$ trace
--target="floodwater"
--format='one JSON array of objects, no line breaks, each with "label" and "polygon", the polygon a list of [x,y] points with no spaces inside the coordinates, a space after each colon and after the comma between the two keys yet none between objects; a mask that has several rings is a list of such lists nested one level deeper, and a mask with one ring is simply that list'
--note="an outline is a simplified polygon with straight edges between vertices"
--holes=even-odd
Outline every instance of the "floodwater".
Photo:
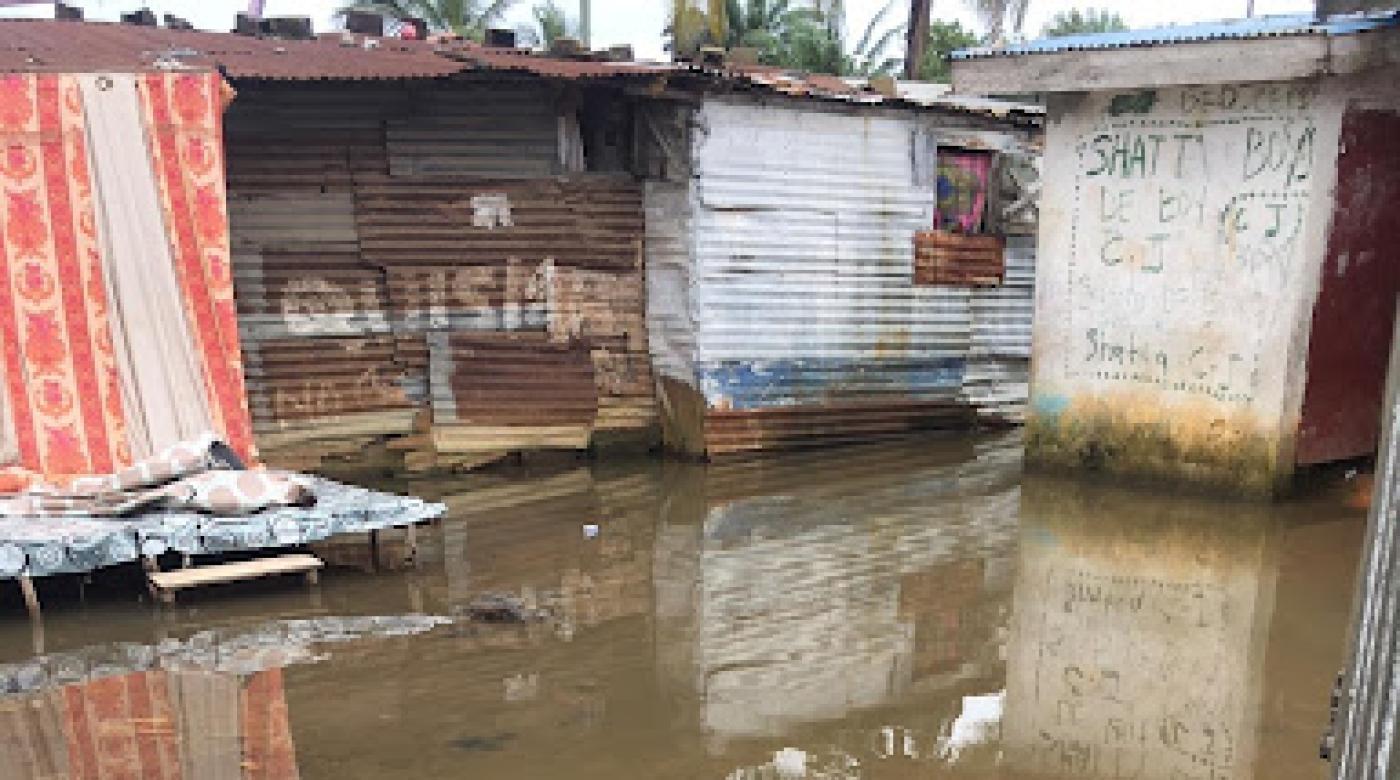
[{"label": "floodwater", "polygon": [[[395,486],[448,502],[449,518],[426,531],[417,568],[376,573],[338,566],[312,591],[294,580],[206,590],[163,612],[139,601],[132,573],[100,579],[79,603],[75,583],[45,583],[43,636],[33,633],[9,585],[0,599],[0,777],[6,778],[734,778],[1319,778],[1326,767],[1317,757],[1333,680],[1341,664],[1365,512],[1345,506],[1346,485],[1272,507],[1156,494],[1020,474],[1016,438],[889,443],[708,466],[646,460],[617,463],[539,463]],[[329,553],[345,563],[367,557],[358,542]]]}]

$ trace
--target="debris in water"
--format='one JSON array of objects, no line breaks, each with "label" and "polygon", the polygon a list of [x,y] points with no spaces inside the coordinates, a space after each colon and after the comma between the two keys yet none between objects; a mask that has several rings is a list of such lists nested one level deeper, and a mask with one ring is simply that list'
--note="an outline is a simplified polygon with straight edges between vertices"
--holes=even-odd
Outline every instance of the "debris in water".
[{"label": "debris in water", "polygon": [[774,753],[773,764],[780,778],[801,778],[806,776],[807,753],[799,749],[788,747]]},{"label": "debris in water", "polygon": [[508,732],[504,732],[493,736],[469,736],[451,740],[450,744],[458,749],[472,751],[497,751],[502,749],[506,743],[514,739],[516,734]]},{"label": "debris in water", "polygon": [[495,593],[488,593],[475,597],[466,607],[466,613],[472,621],[490,623],[524,623],[542,618],[540,610],[530,608],[524,600],[514,595]]}]

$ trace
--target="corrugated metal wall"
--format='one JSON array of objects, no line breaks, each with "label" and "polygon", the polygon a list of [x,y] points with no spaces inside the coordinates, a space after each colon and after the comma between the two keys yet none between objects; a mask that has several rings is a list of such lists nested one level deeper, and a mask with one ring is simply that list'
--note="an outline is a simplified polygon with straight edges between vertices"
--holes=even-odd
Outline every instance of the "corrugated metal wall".
[{"label": "corrugated metal wall", "polygon": [[[980,402],[992,411],[1024,401],[1024,380],[1007,358],[1023,361],[1029,353],[1029,274],[1034,252],[1022,241],[1012,252],[1007,286],[984,289],[913,284],[913,234],[932,225],[934,194],[931,140],[926,125],[916,116],[845,113],[710,100],[702,107],[693,139],[694,184],[656,184],[648,189],[648,215],[663,220],[647,230],[664,241],[649,247],[649,312],[669,441],[682,449],[712,454],[866,438],[922,427],[968,425]],[[1004,375],[1019,379],[1017,388],[1001,382]]]},{"label": "corrugated metal wall", "polygon": [[[555,176],[580,167],[577,123],[560,119],[560,93],[540,84],[505,80],[492,86],[421,81],[386,87],[360,82],[310,85],[243,84],[227,118],[228,173],[236,288],[255,425],[265,451],[302,447],[305,453],[325,452],[329,441],[413,434],[416,414],[431,408],[450,432],[434,437],[440,448],[468,451],[587,445],[598,431],[646,431],[656,424],[643,309],[641,192],[639,185],[618,176]],[[567,436],[547,412],[551,404],[571,409]],[[536,410],[523,419],[510,397]]]},{"label": "corrugated metal wall", "polygon": [[424,381],[410,371],[390,326],[388,291],[382,271],[363,261],[355,219],[353,184],[357,176],[388,171],[382,114],[407,111],[407,94],[398,88],[360,85],[244,86],[226,117],[230,219],[235,284],[251,407],[260,446],[277,463],[309,441],[409,433]]},{"label": "corrugated metal wall", "polygon": [[[363,180],[358,188],[359,231],[365,260],[387,270],[394,327],[400,333],[473,333],[473,340],[429,338],[436,447],[445,452],[497,451],[514,436],[535,446],[579,446],[596,430],[643,431],[656,425],[643,304],[641,187],[628,177],[583,176],[522,180],[440,177],[382,177]],[[497,374],[514,392],[516,402],[536,409],[524,418],[499,405],[494,416],[469,395],[483,393],[462,380],[439,381],[439,374],[455,376],[488,358],[498,369],[505,354],[519,355],[519,369]],[[531,343],[539,345],[540,361],[525,360]],[[583,371],[569,355],[582,355],[588,363]],[[512,404],[508,392],[489,403]],[[580,416],[584,400],[596,413]],[[526,332],[542,336],[535,341],[520,338]]]}]

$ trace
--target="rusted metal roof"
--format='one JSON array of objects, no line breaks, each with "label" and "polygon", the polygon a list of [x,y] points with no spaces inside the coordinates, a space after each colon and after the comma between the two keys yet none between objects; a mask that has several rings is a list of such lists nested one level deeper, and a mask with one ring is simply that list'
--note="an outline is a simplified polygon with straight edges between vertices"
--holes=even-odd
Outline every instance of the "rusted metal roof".
[{"label": "rusted metal roof", "polygon": [[640,62],[551,57],[521,49],[488,47],[470,41],[446,40],[419,42],[331,32],[309,41],[101,22],[12,19],[0,21],[0,72],[65,72],[217,69],[230,79],[303,81],[433,79],[469,72],[521,73],[547,79],[580,80],[615,79],[655,80],[666,77],[693,91],[757,90],[799,97],[919,109],[931,107],[1008,119],[1025,119],[1018,112],[996,112],[983,105],[965,107],[951,102],[932,106],[905,97],[887,98],[865,86],[831,75],[800,72],[764,65]]},{"label": "rusted metal roof", "polygon": [[440,44],[443,54],[462,61],[478,69],[522,72],[549,78],[574,79],[652,76],[677,72],[678,66],[666,63],[555,58],[541,55],[522,49],[490,47],[467,41],[459,41],[449,44]]},{"label": "rusted metal roof", "polygon": [[333,35],[311,40],[291,40],[112,23],[41,20],[0,20],[0,72],[85,72],[99,70],[141,71],[217,68],[230,78],[305,80],[333,79],[372,80],[446,77],[464,69],[464,64],[438,55],[430,45],[388,39],[372,39],[367,48],[364,37]]}]

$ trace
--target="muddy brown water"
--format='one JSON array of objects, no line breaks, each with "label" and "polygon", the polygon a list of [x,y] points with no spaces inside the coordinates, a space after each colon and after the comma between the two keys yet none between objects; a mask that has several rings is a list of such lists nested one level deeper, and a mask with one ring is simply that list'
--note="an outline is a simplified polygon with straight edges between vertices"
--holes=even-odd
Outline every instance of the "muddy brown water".
[{"label": "muddy brown water", "polygon": [[[705,466],[642,459],[608,463],[555,463],[392,485],[448,502],[449,517],[426,531],[417,568],[375,573],[337,566],[315,591],[289,581],[205,590],[162,612],[139,600],[131,573],[101,578],[79,603],[69,582],[44,583],[43,656],[11,586],[0,600],[0,777],[178,778],[864,778],[955,777],[1318,778],[1325,770],[1317,755],[1333,679],[1341,663],[1365,512],[1345,507],[1345,485],[1270,507],[1158,494],[1021,474],[1014,436],[967,441],[900,442]],[[365,552],[356,543],[334,553],[348,563]]]}]

